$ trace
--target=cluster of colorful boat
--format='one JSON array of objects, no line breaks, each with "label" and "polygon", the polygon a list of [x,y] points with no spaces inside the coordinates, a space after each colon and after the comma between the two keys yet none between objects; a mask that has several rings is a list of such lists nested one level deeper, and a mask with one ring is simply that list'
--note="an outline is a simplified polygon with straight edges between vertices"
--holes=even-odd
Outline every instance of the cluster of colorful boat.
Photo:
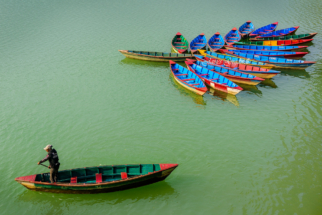
[{"label": "cluster of colorful boat", "polygon": [[[243,90],[238,84],[256,85],[265,80],[272,78],[281,72],[274,69],[304,69],[316,63],[311,61],[297,60],[303,57],[309,52],[298,52],[309,47],[304,45],[312,42],[314,36],[318,33],[313,33],[294,35],[299,26],[276,30],[278,22],[273,23],[256,29],[251,21],[246,22],[238,28],[234,28],[223,37],[217,31],[208,41],[203,33],[194,38],[190,43],[183,37],[181,33],[177,33],[171,42],[171,49],[173,53],[139,51],[123,50],[119,50],[122,54],[129,58],[152,61],[156,61],[169,62],[171,71],[176,81],[184,87],[200,95],[202,95],[208,91],[206,85],[212,88],[230,94],[235,95]],[[175,61],[185,61],[187,68],[176,63]],[[240,41],[244,38],[244,43]]]}]

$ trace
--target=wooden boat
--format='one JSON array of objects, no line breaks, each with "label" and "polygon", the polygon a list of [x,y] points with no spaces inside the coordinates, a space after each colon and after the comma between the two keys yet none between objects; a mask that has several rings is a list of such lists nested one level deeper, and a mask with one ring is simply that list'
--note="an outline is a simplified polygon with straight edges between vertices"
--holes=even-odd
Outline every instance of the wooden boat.
[{"label": "wooden boat", "polygon": [[290,35],[294,34],[294,33],[298,30],[299,26],[294,26],[296,27],[287,28],[275,31],[269,33],[256,36],[256,38],[260,38],[273,37],[278,37]]},{"label": "wooden boat", "polygon": [[[211,64],[219,66],[224,68],[236,70],[236,71],[241,72],[247,73],[258,77],[267,79],[272,78],[278,74],[282,73],[279,71],[271,70],[259,67],[247,65],[245,64],[232,62],[223,60],[206,57],[205,57],[201,55],[195,55],[197,61],[206,62],[210,62]],[[186,60],[192,61],[192,59],[188,59]]]},{"label": "wooden boat", "polygon": [[[187,66],[191,66],[191,64],[195,64],[202,67],[212,71],[221,75],[233,82],[238,83],[250,85],[256,85],[265,80],[265,79],[260,78],[249,74],[224,67],[220,65],[215,65],[209,62],[203,62],[195,60],[189,60],[185,62]],[[222,63],[223,65],[223,60]]]},{"label": "wooden boat", "polygon": [[172,51],[176,53],[181,53],[179,54],[186,53],[188,50],[188,45],[189,45],[187,40],[182,36],[180,32],[178,32],[174,37],[171,44],[172,46]]},{"label": "wooden boat", "polygon": [[306,46],[272,46],[254,45],[239,45],[239,43],[231,45],[224,45],[225,49],[244,50],[264,51],[290,51],[306,49],[308,47]]},{"label": "wooden boat", "polygon": [[208,51],[200,50],[200,54],[206,57],[212,58],[229,61],[233,62],[240,63],[247,65],[254,66],[258,66],[264,68],[270,69],[275,67],[275,65],[261,62],[253,60],[246,59],[239,57],[237,57],[221,53],[217,53]]},{"label": "wooden boat", "polygon": [[205,36],[203,32],[202,34],[199,35],[191,41],[190,46],[190,50],[193,55],[195,53],[198,52],[198,49],[204,49],[204,50],[206,49],[207,41]]},{"label": "wooden boat", "polygon": [[287,58],[296,59],[304,57],[309,52],[295,52],[277,51],[269,51],[245,50],[230,50],[231,52],[236,53],[250,54],[255,55],[263,56],[274,57]]},{"label": "wooden boat", "polygon": [[263,41],[280,40],[294,40],[307,39],[311,39],[318,33],[310,33],[308,34],[291,35],[286,36],[276,37],[271,37],[255,38],[250,38],[250,40],[257,41]]},{"label": "wooden boat", "polygon": [[220,51],[223,53],[242,58],[247,59],[255,60],[259,62],[266,63],[270,63],[268,64],[274,65],[275,68],[290,69],[304,69],[316,63],[317,62],[298,60],[282,58],[271,57],[255,55],[251,54],[247,54],[236,52],[233,50],[225,50],[221,49]]},{"label": "wooden boat", "polygon": [[119,50],[125,57],[135,59],[141,60],[152,61],[168,62],[169,60],[178,61],[185,61],[185,60],[190,58],[194,58],[195,57],[191,54],[185,54],[171,53],[157,52],[141,51],[123,50]]},{"label": "wooden boat", "polygon": [[222,48],[225,44],[225,42],[223,38],[220,34],[221,33],[217,32],[209,39],[208,44],[209,49],[214,52],[217,51],[217,50]]},{"label": "wooden boat", "polygon": [[252,37],[256,37],[260,35],[273,32],[277,28],[278,22],[276,22],[271,24],[270,24],[259,28],[254,31],[250,34],[249,35],[252,39]]},{"label": "wooden boat", "polygon": [[236,28],[235,27],[225,35],[224,39],[225,41],[228,45],[233,44],[236,42],[240,41],[241,40],[241,36]]},{"label": "wooden boat", "polygon": [[86,193],[99,193],[117,191],[145,185],[164,180],[179,164],[133,164],[135,165],[126,164],[124,165],[111,165],[79,168],[59,171],[58,176],[58,183],[50,183],[50,173],[37,174],[15,178],[16,181],[31,190],[48,192],[67,193],[75,193],[79,194]]},{"label": "wooden boat", "polygon": [[169,61],[171,71],[176,81],[181,85],[187,89],[192,91],[199,95],[202,95],[206,93],[207,89],[207,88],[202,80],[198,75],[191,71],[187,69],[172,61]]},{"label": "wooden boat", "polygon": [[239,29],[238,29],[240,34],[242,38],[247,36],[255,30],[253,23],[249,20],[239,27]]},{"label": "wooden boat", "polygon": [[303,44],[312,42],[315,39],[294,39],[292,40],[272,40],[258,41],[240,42],[235,43],[235,45],[251,45],[268,46],[292,46],[303,45]]},{"label": "wooden boat", "polygon": [[196,74],[209,86],[214,89],[227,93],[234,95],[238,94],[239,92],[243,90],[243,89],[228,79],[221,75],[217,73],[197,65],[189,61],[187,63],[186,61],[187,67],[191,72],[192,72]]}]

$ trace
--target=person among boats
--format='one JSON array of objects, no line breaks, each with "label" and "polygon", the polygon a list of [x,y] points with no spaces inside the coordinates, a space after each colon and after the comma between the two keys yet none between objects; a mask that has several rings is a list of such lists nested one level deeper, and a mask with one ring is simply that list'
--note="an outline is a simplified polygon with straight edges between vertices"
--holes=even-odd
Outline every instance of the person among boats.
[{"label": "person among boats", "polygon": [[48,145],[43,149],[48,152],[47,156],[40,161],[39,160],[38,165],[47,161],[47,160],[49,161],[49,165],[48,167],[50,170],[50,179],[51,183],[53,183],[57,182],[57,179],[59,167],[60,165],[57,151],[55,149],[54,150],[52,145]]}]

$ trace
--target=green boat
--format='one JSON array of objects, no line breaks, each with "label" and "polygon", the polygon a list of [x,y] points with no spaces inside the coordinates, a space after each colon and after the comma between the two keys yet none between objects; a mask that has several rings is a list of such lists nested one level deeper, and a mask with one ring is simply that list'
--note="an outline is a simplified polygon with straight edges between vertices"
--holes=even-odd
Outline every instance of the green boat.
[{"label": "green boat", "polygon": [[189,44],[187,40],[184,38],[180,32],[179,32],[173,37],[175,38],[173,38],[171,43],[172,47],[171,51],[175,53],[181,53],[179,54],[187,53],[188,51]]},{"label": "green boat", "polygon": [[258,41],[275,40],[291,40],[306,39],[310,39],[314,37],[317,33],[310,33],[308,34],[291,35],[286,36],[276,37],[271,37],[255,38],[250,38],[251,41]]},{"label": "green boat", "polygon": [[184,61],[189,58],[193,58],[195,57],[191,54],[187,54],[171,53],[157,52],[141,51],[123,50],[119,50],[122,54],[128,58],[136,59],[141,60],[150,61],[169,62],[170,60],[175,61]]},{"label": "green boat", "polygon": [[16,181],[31,190],[47,192],[64,193],[75,193],[79,194],[88,193],[97,193],[110,192],[122,190],[141,186],[157,182],[165,179],[179,164],[126,164],[124,165],[111,165],[79,168],[59,171],[58,176],[57,183],[50,183],[49,176],[50,178],[50,173],[37,174],[15,178]]}]

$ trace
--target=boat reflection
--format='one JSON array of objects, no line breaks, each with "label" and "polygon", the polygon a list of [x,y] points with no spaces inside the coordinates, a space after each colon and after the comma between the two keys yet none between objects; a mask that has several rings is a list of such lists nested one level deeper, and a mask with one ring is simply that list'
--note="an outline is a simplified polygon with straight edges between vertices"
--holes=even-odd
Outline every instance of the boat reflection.
[{"label": "boat reflection", "polygon": [[90,205],[103,204],[116,205],[124,202],[129,200],[132,202],[138,201],[142,199],[150,199],[148,200],[160,199],[160,201],[173,195],[177,195],[177,193],[166,181],[162,181],[156,183],[136,188],[108,193],[94,194],[62,194],[43,192],[32,191],[26,189],[22,194],[18,196],[17,200],[23,202],[36,206],[50,208],[55,208],[55,214],[63,214],[63,212],[69,211],[69,206],[72,206],[76,203],[82,205]]},{"label": "boat reflection", "polygon": [[261,82],[258,86],[262,86],[263,87],[268,86],[272,88],[277,88],[277,86],[273,80],[269,79],[265,79],[265,80]]},{"label": "boat reflection", "polygon": [[119,64],[124,64],[134,66],[140,66],[157,67],[169,67],[169,63],[167,62],[160,62],[150,61],[146,61],[134,59],[129,58],[125,58],[119,62],[121,63]]},{"label": "boat reflection", "polygon": [[[281,70],[281,74],[279,75],[286,76],[291,76],[295,77],[304,78],[302,79],[310,78],[310,74],[305,70],[294,70],[296,69],[290,70],[285,70],[287,69],[283,70],[281,68],[280,72]],[[311,68],[306,68],[309,69]]]},{"label": "boat reflection", "polygon": [[175,81],[173,76],[171,72],[170,74],[170,79],[173,84],[177,89],[180,93],[182,95],[184,95],[188,97],[191,97],[194,102],[199,105],[206,105],[206,101],[205,103],[203,96],[198,95],[183,87]]},{"label": "boat reflection", "polygon": [[238,84],[239,86],[243,88],[243,91],[247,91],[253,93],[257,95],[261,95],[262,93],[257,87],[257,86],[252,85]]},{"label": "boat reflection", "polygon": [[212,88],[208,88],[208,94],[213,95],[215,99],[219,99],[223,101],[227,101],[233,104],[238,107],[239,105],[239,103],[236,96],[234,95],[229,94],[224,92],[219,91]]}]

